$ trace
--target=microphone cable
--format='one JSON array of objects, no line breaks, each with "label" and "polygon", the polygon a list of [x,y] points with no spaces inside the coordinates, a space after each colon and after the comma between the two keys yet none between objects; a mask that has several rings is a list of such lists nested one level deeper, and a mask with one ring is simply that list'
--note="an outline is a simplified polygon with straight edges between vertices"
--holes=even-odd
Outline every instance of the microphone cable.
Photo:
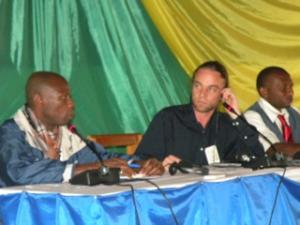
[{"label": "microphone cable", "polygon": [[154,186],[160,193],[164,198],[167,203],[168,207],[170,211],[174,221],[176,225],[180,225],[179,224],[178,220],[174,212],[171,201],[170,201],[166,195],[166,194],[157,184],[152,181],[148,180],[150,179],[142,178],[136,178],[131,181],[144,181]]},{"label": "microphone cable", "polygon": [[[271,141],[263,134],[257,130],[254,126],[250,125],[246,119],[242,116],[237,113],[232,107],[225,102],[223,102],[223,106],[228,110],[240,118],[245,123],[253,130],[257,132],[261,137],[269,143],[274,152],[278,152],[277,150]],[[274,213],[275,209],[279,194],[279,191],[287,170],[287,165],[282,165],[284,166],[280,166],[283,168],[283,172],[277,186],[272,207],[268,225],[272,225],[272,220]],[[268,161],[268,158],[267,159]]]},{"label": "microphone cable", "polygon": [[[279,152],[274,145],[270,140],[269,138],[268,138],[254,126],[249,123],[243,115],[244,114],[239,114],[234,110],[232,106],[225,102],[223,102],[223,106],[229,111],[235,115],[243,122],[252,130],[258,134],[258,136],[263,138],[269,144],[273,151],[273,152],[277,153]],[[271,166],[271,163],[269,162],[269,158],[266,154],[265,157],[266,160],[267,166]]]},{"label": "microphone cable", "polygon": [[130,187],[131,191],[132,198],[135,212],[136,216],[137,222],[138,225],[141,225],[140,218],[137,208],[136,198],[135,195],[135,191],[133,185],[129,184],[125,184],[119,183],[120,184],[116,184],[123,187]]},{"label": "microphone cable", "polygon": [[287,167],[283,167],[284,169],[280,179],[277,186],[275,194],[274,201],[272,207],[270,216],[268,225],[272,225],[272,220],[275,209],[277,202],[279,194],[279,191],[282,183],[285,176],[286,170],[287,172]]}]

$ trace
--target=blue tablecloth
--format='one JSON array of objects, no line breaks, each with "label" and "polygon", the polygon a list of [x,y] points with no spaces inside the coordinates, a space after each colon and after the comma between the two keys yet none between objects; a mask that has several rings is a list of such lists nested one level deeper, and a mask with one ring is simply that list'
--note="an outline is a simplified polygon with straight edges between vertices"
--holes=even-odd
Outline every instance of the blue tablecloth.
[{"label": "blue tablecloth", "polygon": [[[281,177],[274,174],[266,174],[268,175],[250,176],[242,177],[227,181],[219,182],[200,182],[180,188],[169,188],[164,190],[171,202],[179,224],[190,225],[196,224],[203,225],[268,225],[274,201],[276,190],[280,181]],[[58,194],[40,194],[23,192],[14,194],[0,195],[0,209],[3,225],[52,225],[56,224],[67,225],[84,225],[137,224],[131,191],[105,196],[69,196]],[[300,183],[284,178],[280,187],[277,201],[271,225],[293,225],[300,224]],[[137,202],[138,212],[142,225],[156,224],[169,225],[175,224],[166,201],[158,190],[136,190],[135,194]]]}]

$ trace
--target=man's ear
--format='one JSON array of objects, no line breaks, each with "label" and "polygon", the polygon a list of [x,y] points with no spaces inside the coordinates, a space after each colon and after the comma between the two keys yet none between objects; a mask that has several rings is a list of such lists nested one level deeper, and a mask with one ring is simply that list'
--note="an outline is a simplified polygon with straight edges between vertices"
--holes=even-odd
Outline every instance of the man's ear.
[{"label": "man's ear", "polygon": [[223,89],[220,94],[219,102],[222,102],[220,103],[224,102],[223,99],[223,93],[224,89]]},{"label": "man's ear", "polygon": [[265,87],[260,87],[258,91],[260,96],[264,98],[268,98],[268,89]]},{"label": "man's ear", "polygon": [[41,95],[37,94],[36,93],[33,97],[33,102],[36,104],[41,104],[42,103],[42,99]]}]

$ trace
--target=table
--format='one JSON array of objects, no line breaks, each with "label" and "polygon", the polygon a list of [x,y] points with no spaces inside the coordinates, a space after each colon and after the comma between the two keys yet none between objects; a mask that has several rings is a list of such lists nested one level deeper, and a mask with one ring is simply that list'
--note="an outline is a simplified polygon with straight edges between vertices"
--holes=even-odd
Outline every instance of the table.
[{"label": "table", "polygon": [[[177,174],[173,176],[166,175],[152,180],[162,188],[170,201],[179,224],[234,225],[248,224],[253,225],[268,225],[278,186],[283,172],[283,168],[276,168],[253,171],[240,168],[210,168],[210,175],[204,176],[197,174]],[[137,219],[132,197],[132,193],[128,187],[99,185],[90,187],[84,186],[76,186],[66,183],[61,184],[54,184],[34,185],[5,188],[0,189],[0,212],[4,224],[40,225],[67,224],[97,224],[101,225],[114,224],[137,224]],[[288,168],[280,186],[272,220],[272,225],[289,225],[300,224],[300,175],[300,168]],[[134,187],[134,193],[141,225],[156,224],[170,225],[176,224],[166,201],[160,192],[153,186],[146,182],[130,182]]]}]

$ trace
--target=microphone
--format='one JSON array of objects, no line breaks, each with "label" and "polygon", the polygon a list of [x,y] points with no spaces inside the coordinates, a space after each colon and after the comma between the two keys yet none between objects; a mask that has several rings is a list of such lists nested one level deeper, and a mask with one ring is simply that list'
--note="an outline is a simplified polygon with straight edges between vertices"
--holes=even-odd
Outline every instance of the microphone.
[{"label": "microphone", "polygon": [[68,126],[68,130],[74,134],[75,134],[85,143],[89,150],[90,150],[96,155],[101,166],[99,169],[89,170],[81,173],[71,178],[70,181],[71,184],[89,185],[104,184],[114,184],[119,183],[120,177],[120,168],[108,168],[108,167],[104,165],[103,159],[99,153],[97,151],[93,142],[85,138],[78,132],[74,124],[69,124]]},{"label": "microphone", "polygon": [[109,170],[109,168],[104,165],[102,157],[99,155],[95,148],[95,147],[94,143],[93,143],[82,136],[77,130],[75,126],[76,125],[70,124],[68,126],[68,130],[77,135],[87,146],[97,157],[99,162],[101,166],[100,171],[102,175],[104,175],[108,174]]},{"label": "microphone", "polygon": [[238,116],[239,118],[240,115],[233,109],[234,108],[227,103],[225,102],[222,103],[224,107],[225,108],[232,113]]},{"label": "microphone", "polygon": [[225,108],[229,111],[234,114],[250,127],[250,128],[259,134],[264,140],[268,142],[274,151],[277,152],[277,150],[271,141],[263,134],[256,129],[257,128],[250,124],[249,124],[247,120],[242,116],[235,111],[232,106],[231,107],[228,103],[224,102],[223,103],[224,108]]},{"label": "microphone", "polygon": [[202,175],[208,175],[209,173],[209,167],[207,166],[201,166],[191,163],[187,161],[181,161],[178,163],[174,162],[169,166],[169,170],[168,171],[170,175],[175,175],[177,172],[178,171],[185,174],[190,173],[194,173]]},{"label": "microphone", "polygon": [[[250,124],[249,123],[244,117],[240,115],[234,110],[232,106],[225,102],[223,102],[223,106],[229,111],[236,115],[239,118],[249,127],[257,133],[261,137],[267,142],[271,145],[270,146],[275,153],[279,153],[279,152],[271,141],[262,133],[258,130],[257,131],[256,127]],[[271,160],[270,157],[266,156],[266,167],[278,167],[295,166],[299,166],[300,164],[299,160],[295,160],[289,161],[286,160],[286,157],[283,157],[283,159],[277,160]]]},{"label": "microphone", "polygon": [[[254,131],[267,142],[269,143],[274,152],[278,152],[277,150],[271,141],[262,133],[256,129],[256,127],[250,124],[249,123],[246,119],[234,110],[234,108],[227,103],[225,102],[222,103],[224,107],[225,108],[230,112],[234,114],[250,128]],[[260,165],[257,167],[263,167],[282,166],[286,166],[286,161],[284,160],[279,161],[275,162],[270,160],[268,156],[266,154],[265,158],[266,162],[262,164],[267,164],[264,166],[265,165]],[[251,167],[251,165],[248,166]]]}]

